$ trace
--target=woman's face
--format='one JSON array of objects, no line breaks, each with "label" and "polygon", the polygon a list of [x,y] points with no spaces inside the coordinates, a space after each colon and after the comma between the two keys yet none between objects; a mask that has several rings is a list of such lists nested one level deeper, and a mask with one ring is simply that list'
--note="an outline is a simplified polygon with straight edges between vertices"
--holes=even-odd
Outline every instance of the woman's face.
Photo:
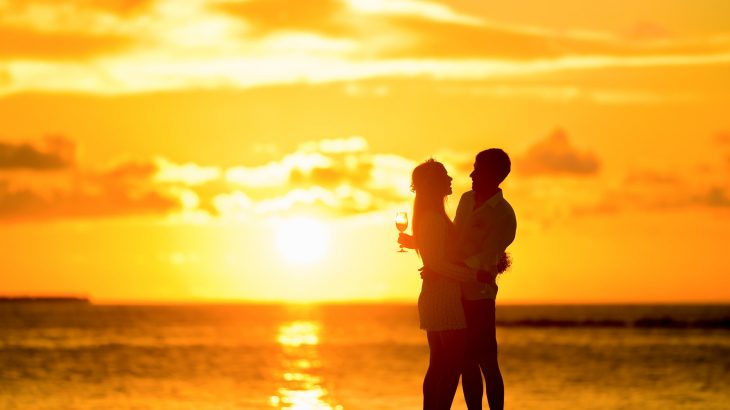
[{"label": "woman's face", "polygon": [[453,178],[450,177],[444,167],[440,167],[440,171],[435,175],[434,180],[434,186],[436,189],[436,191],[444,196],[450,195],[452,192],[452,187],[451,185]]}]

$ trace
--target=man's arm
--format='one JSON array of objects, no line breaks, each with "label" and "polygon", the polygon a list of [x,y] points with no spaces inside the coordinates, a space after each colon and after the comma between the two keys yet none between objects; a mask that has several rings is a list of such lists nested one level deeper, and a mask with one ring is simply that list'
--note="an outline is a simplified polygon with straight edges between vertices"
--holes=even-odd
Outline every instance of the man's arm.
[{"label": "man's arm", "polygon": [[[465,259],[465,264],[474,269],[479,269],[488,268],[493,271],[492,266],[496,265],[499,261],[499,259],[506,249],[514,240],[516,233],[516,219],[513,212],[509,212],[497,220],[495,224],[490,229],[486,237],[481,244],[479,252]],[[496,277],[496,271],[491,274]]]},{"label": "man's arm", "polygon": [[[476,273],[476,281],[483,283],[495,283],[495,277],[491,271],[487,270],[478,270]],[[442,276],[448,278],[448,275],[442,275],[424,266],[423,266],[417,270],[419,270],[421,278],[425,279],[432,276]],[[462,280],[454,279],[458,281],[463,282]]]}]

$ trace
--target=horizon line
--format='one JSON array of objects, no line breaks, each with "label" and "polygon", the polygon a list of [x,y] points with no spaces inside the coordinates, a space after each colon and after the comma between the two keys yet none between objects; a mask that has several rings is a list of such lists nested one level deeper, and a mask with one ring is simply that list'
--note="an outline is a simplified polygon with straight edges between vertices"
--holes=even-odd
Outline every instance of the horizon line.
[{"label": "horizon line", "polygon": [[[345,299],[297,300],[271,299],[221,298],[206,298],[200,297],[180,298],[98,298],[82,293],[36,294],[28,293],[26,294],[0,294],[0,299],[37,300],[57,300],[61,299],[76,300],[84,300],[93,305],[281,305],[304,306],[329,305],[415,305],[418,301],[414,298],[391,298],[387,299],[369,298]],[[621,299],[614,300],[604,299],[596,300],[580,299],[497,299],[497,305],[607,305],[723,305],[730,304],[730,299],[723,300],[715,299],[678,299],[674,300],[664,299],[649,300]]]}]

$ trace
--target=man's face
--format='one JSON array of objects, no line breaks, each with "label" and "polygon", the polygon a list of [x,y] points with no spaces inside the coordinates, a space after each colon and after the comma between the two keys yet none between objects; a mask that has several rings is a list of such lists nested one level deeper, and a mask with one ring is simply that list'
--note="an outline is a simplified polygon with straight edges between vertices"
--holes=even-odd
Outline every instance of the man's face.
[{"label": "man's face", "polygon": [[472,180],[472,189],[477,192],[490,188],[494,185],[494,180],[493,176],[489,173],[488,168],[478,162],[474,162],[474,168],[470,176]]}]

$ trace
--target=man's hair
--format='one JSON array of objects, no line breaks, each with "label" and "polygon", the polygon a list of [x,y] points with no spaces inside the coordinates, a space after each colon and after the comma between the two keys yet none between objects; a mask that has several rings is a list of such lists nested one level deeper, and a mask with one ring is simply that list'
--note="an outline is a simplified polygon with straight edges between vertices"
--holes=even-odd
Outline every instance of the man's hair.
[{"label": "man's hair", "polygon": [[489,172],[489,173],[495,177],[497,183],[501,183],[509,175],[511,168],[511,162],[507,153],[501,149],[497,148],[491,148],[477,153],[476,161],[481,167],[485,167]]}]

